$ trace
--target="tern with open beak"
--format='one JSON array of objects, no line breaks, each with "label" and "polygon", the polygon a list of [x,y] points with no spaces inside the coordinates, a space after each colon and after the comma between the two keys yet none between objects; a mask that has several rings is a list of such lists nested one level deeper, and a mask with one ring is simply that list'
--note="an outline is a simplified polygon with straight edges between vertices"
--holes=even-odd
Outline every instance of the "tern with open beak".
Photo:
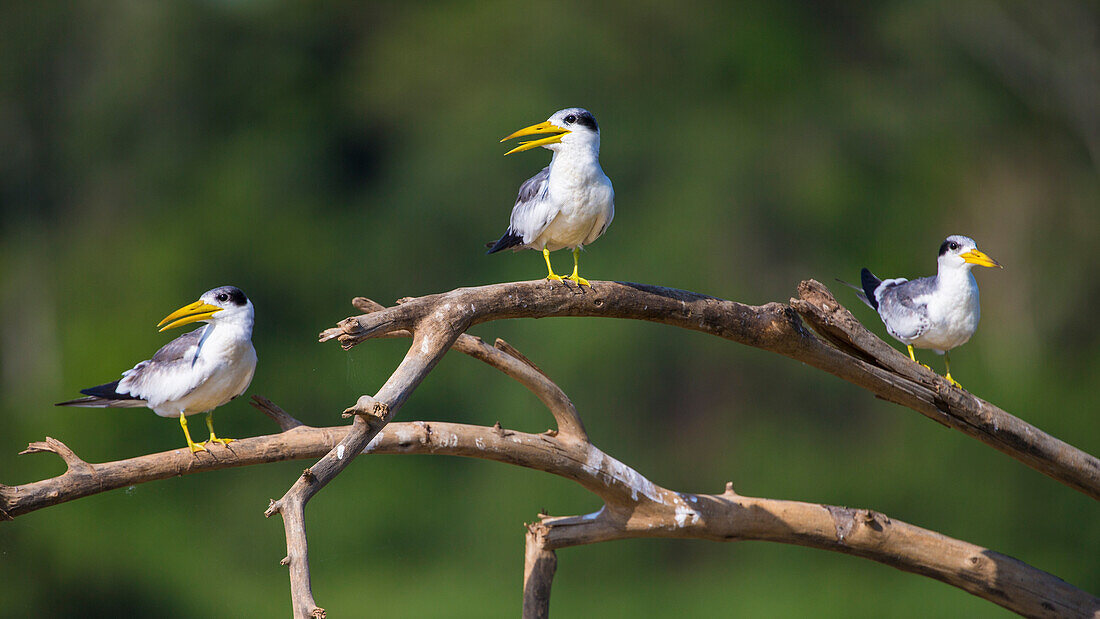
[{"label": "tern with open beak", "polygon": [[508,229],[498,241],[488,244],[490,254],[506,249],[533,249],[542,252],[548,271],[547,279],[560,282],[563,278],[552,271],[549,253],[558,249],[569,248],[573,249],[574,267],[572,275],[565,277],[581,285],[590,286],[589,282],[578,274],[579,253],[582,247],[592,243],[606,231],[614,216],[614,191],[610,180],[604,173],[599,163],[600,133],[594,115],[581,108],[569,108],[557,112],[544,122],[521,129],[504,138],[502,142],[516,137],[549,134],[548,137],[523,142],[505,155],[540,147],[553,151],[550,165],[522,184],[512,211]]},{"label": "tern with open beak", "polygon": [[[197,322],[206,323],[203,327],[180,336],[163,347],[150,359],[139,363],[113,382],[81,390],[87,397],[59,403],[58,406],[102,407],[148,407],[161,417],[178,417],[190,451],[206,451],[206,446],[215,443],[226,445],[234,439],[216,437],[212,423],[213,410],[243,393],[252,381],[257,362],[256,352],[251,342],[254,319],[254,306],[241,290],[231,285],[206,291],[198,300],[170,314],[158,324],[161,331]],[[209,440],[201,444],[193,442],[187,428],[186,415],[207,412]]]},{"label": "tern with open beak", "polygon": [[861,273],[862,292],[859,297],[879,314],[889,333],[907,346],[910,357],[916,363],[914,347],[930,349],[945,356],[946,378],[955,387],[962,387],[951,375],[948,351],[966,343],[976,330],[980,318],[979,291],[971,269],[975,266],[1003,268],[1000,264],[979,250],[974,240],[966,236],[952,235],[945,239],[939,249],[937,275],[910,281],[903,278],[880,280],[864,267]]}]

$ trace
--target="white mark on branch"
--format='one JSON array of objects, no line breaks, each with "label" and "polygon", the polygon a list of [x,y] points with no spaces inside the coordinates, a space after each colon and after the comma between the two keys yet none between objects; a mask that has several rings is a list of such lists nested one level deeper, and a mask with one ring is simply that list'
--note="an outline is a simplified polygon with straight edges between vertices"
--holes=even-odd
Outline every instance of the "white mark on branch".
[{"label": "white mark on branch", "polygon": [[480,450],[484,450],[485,448],[484,442],[482,438],[478,437],[477,439],[476,437],[475,443],[476,447]]},{"label": "white mark on branch", "polygon": [[363,453],[368,453],[376,449],[379,444],[384,440],[384,432],[380,432],[363,448]]},{"label": "white mark on branch", "polygon": [[345,445],[341,444],[337,446],[337,459],[342,460],[344,455],[345,449]]},{"label": "white mark on branch", "polygon": [[602,464],[603,453],[590,444],[587,455],[586,462],[582,467],[584,471],[590,475],[595,476],[598,472]]},{"label": "white mark on branch", "polygon": [[675,521],[678,528],[683,528],[689,524],[693,525],[699,522],[700,516],[699,512],[693,509],[685,502],[676,506],[675,513]]},{"label": "white mark on branch", "polygon": [[400,445],[407,445],[413,443],[415,432],[408,428],[402,427],[397,430],[396,437]]},{"label": "white mark on branch", "polygon": [[653,502],[665,504],[660,492],[654,484],[631,467],[605,454],[593,445],[589,445],[586,462],[582,467],[588,474],[600,478],[606,486],[610,486],[614,481],[627,486],[631,491],[631,498],[636,501],[640,493]]}]

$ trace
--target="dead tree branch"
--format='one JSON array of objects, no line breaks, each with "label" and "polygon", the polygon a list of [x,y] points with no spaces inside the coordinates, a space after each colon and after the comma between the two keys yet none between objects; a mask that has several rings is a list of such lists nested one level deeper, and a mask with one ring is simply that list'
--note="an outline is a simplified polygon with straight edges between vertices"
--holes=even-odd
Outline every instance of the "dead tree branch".
[{"label": "dead tree branch", "polygon": [[[524,585],[524,616],[546,616],[557,548],[637,537],[692,538],[720,541],[764,540],[818,548],[867,558],[902,570],[935,578],[1024,615],[1100,617],[1100,599],[1076,588],[1050,574],[1005,555],[890,518],[878,512],[827,505],[739,496],[729,487],[719,495],[681,493],[662,488],[632,468],[587,443],[571,441],[547,433],[533,434],[493,427],[421,421],[389,424],[367,447],[367,453],[449,455],[484,459],[522,466],[572,479],[601,498],[606,505],[594,514],[570,517],[543,517],[528,530]],[[186,448],[114,462],[91,464],[84,474],[71,469],[56,478],[0,489],[4,510],[13,517],[96,493],[173,476],[232,467],[314,457],[325,454],[351,432],[348,427],[318,428],[299,426],[278,434],[242,439],[205,457],[193,457]],[[322,612],[315,605],[305,616]],[[55,440],[61,452],[71,451]],[[292,518],[303,512],[295,509]]]},{"label": "dead tree branch", "polygon": [[[354,305],[368,314],[347,319],[321,339],[339,338],[345,347],[376,337],[412,337],[412,345],[398,368],[375,397],[364,395],[347,412],[355,418],[350,427],[307,427],[271,402],[255,397],[255,405],[283,429],[279,434],[250,438],[194,455],[183,449],[101,464],[87,463],[54,438],[31,445],[25,453],[51,451],[65,460],[68,469],[58,477],[17,486],[0,486],[0,519],[10,519],[44,507],[120,487],[201,471],[302,458],[320,457],[266,513],[283,517],[295,617],[324,617],[311,592],[305,525],[305,503],[360,453],[415,453],[472,457],[518,465],[573,480],[602,499],[605,505],[594,514],[566,517],[544,516],[528,527],[524,575],[524,617],[547,617],[557,548],[634,537],[696,538],[718,541],[763,540],[813,547],[858,556],[945,582],[1023,615],[1100,617],[1100,599],[1052,575],[1007,556],[866,510],[737,495],[730,484],[722,494],[689,494],[666,489],[591,444],[573,405],[561,390],[526,357],[499,339],[494,347],[463,333],[471,325],[499,318],[557,316],[602,316],[649,320],[713,334],[798,359],[976,437],[1075,488],[1097,497],[1097,460],[1045,434],[919,367],[865,330],[817,282],[804,282],[792,303],[754,307],[677,290],[597,281],[589,290],[538,281],[465,289],[404,301],[388,309],[360,297]],[[417,385],[451,346],[492,366],[528,387],[554,415],[559,428],[541,434],[442,422],[389,423]],[[800,313],[820,336],[805,327]]]},{"label": "dead tree branch", "polygon": [[[792,299],[790,305],[771,303],[761,306],[751,306],[680,290],[628,283],[597,282],[590,289],[547,285],[544,280],[468,288],[407,300],[398,306],[346,319],[321,334],[321,341],[337,339],[346,349],[366,340],[411,327],[428,317],[446,315],[453,323],[469,326],[494,320],[523,317],[584,316],[646,320],[699,331],[780,354],[816,367],[977,439],[1076,490],[1100,500],[1100,460],[1044,432],[964,390],[951,386],[945,379],[913,362],[862,326],[821,284],[810,279],[799,286],[800,299]],[[801,314],[822,337],[817,337],[800,319]]]}]

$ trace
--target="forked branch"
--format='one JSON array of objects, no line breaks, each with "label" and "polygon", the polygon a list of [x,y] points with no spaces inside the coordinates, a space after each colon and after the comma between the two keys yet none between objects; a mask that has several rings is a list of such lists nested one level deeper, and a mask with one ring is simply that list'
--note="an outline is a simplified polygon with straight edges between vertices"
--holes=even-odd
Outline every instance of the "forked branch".
[{"label": "forked branch", "polygon": [[[898,521],[874,511],[736,495],[731,485],[720,495],[680,493],[660,487],[635,470],[589,444],[566,440],[551,433],[532,434],[495,427],[421,421],[389,424],[369,445],[366,452],[382,454],[431,454],[478,458],[522,466],[572,479],[604,500],[605,506],[591,515],[567,517],[542,516],[527,532],[524,587],[525,616],[545,616],[556,562],[554,550],[570,546],[636,537],[694,538],[718,541],[762,540],[807,546],[863,557],[903,570],[935,578],[1024,615],[1100,617],[1100,600],[1041,570],[994,551]],[[242,439],[198,458],[183,448],[116,462],[89,465],[85,475],[70,470],[57,477],[21,486],[0,488],[4,509],[15,516],[84,496],[177,475],[266,462],[315,457],[324,454],[349,433],[349,427],[315,428],[302,425],[278,434]],[[285,565],[300,559],[305,580],[294,580],[295,587],[309,587],[306,549],[289,548]],[[304,511],[295,506],[280,513],[296,527],[304,527]],[[324,616],[316,603],[299,616]]]},{"label": "forked branch", "polygon": [[[702,332],[784,355],[827,372],[865,389],[879,397],[900,404],[988,444],[1031,467],[1095,499],[1100,499],[1100,460],[1052,436],[964,390],[951,386],[946,380],[909,359],[868,331],[819,283],[810,279],[799,286],[800,299],[792,299],[790,305],[771,303],[761,306],[751,306],[681,290],[628,283],[594,281],[590,289],[548,284],[543,280],[468,288],[407,300],[399,305],[344,320],[321,334],[321,341],[336,339],[346,348],[417,323],[427,316],[445,315],[456,324],[471,325],[508,318],[541,318],[555,316],[584,316],[646,320]],[[822,337],[818,337],[805,325],[800,314]]]},{"label": "forked branch", "polygon": [[[0,486],[0,520],[106,490],[171,476],[228,467],[321,456],[266,513],[283,516],[295,617],[324,617],[313,598],[309,577],[304,508],[309,499],[360,453],[419,453],[474,457],[523,466],[572,479],[604,500],[603,508],[586,516],[544,517],[528,528],[524,576],[524,617],[544,617],[548,613],[550,588],[556,566],[556,548],[633,537],[699,538],[718,541],[765,540],[808,546],[859,556],[942,581],[1025,615],[1100,617],[1100,600],[1045,572],[999,553],[889,518],[876,512],[824,505],[738,496],[731,487],[716,495],[680,493],[666,489],[590,444],[574,405],[554,383],[523,355],[499,339],[493,347],[463,332],[473,324],[501,318],[559,316],[601,316],[649,320],[701,331],[796,358],[969,434],[1091,496],[1100,496],[1100,468],[1094,458],[1049,436],[919,367],[864,329],[816,282],[804,282],[792,303],[754,307],[678,290],[598,281],[588,290],[538,281],[464,289],[401,302],[389,309],[359,297],[353,304],[366,314],[348,319],[322,334],[322,340],[337,339],[346,347],[377,337],[412,337],[412,345],[399,367],[375,396],[364,395],[346,413],[356,418],[350,427],[310,428],[261,397],[255,404],[284,430],[278,434],[244,439],[199,455],[177,450],[111,463],[89,464],[56,439],[34,444],[27,451],[51,451],[64,458],[69,470],[57,477],[20,486]],[[496,368],[528,387],[552,412],[559,428],[542,434],[440,422],[390,423],[394,415],[448,349],[453,347]]]}]

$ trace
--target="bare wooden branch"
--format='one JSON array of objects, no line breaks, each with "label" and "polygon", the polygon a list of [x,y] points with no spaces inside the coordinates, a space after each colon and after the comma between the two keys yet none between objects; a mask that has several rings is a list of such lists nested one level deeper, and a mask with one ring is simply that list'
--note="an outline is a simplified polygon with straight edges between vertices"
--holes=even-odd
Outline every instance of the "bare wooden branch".
[{"label": "bare wooden branch", "polygon": [[[585,316],[647,320],[707,333],[790,357],[869,390],[876,396],[912,409],[978,439],[1094,499],[1100,499],[1100,461],[942,379],[908,359],[853,320],[845,321],[839,304],[822,285],[811,280],[799,285],[803,299],[792,299],[792,305],[773,303],[751,306],[680,290],[622,282],[593,282],[591,288],[548,286],[544,280],[467,288],[406,300],[400,305],[346,319],[321,334],[321,341],[337,339],[345,348],[411,326],[427,316],[446,316],[456,324],[472,325],[505,318],[564,316]],[[801,312],[831,342],[816,336],[799,318]],[[854,339],[848,344],[833,345],[846,333]]]},{"label": "bare wooden branch", "polygon": [[[572,404],[562,391],[529,361],[521,355],[515,356],[486,345],[480,339],[464,334],[469,324],[442,311],[422,316],[398,329],[389,329],[386,334],[393,336],[411,335],[413,340],[407,354],[395,371],[375,396],[363,395],[356,404],[344,412],[355,416],[351,431],[335,446],[299,478],[285,495],[271,504],[268,515],[294,509],[294,516],[283,519],[288,548],[287,555],[291,572],[292,598],[295,617],[304,617],[319,610],[312,595],[308,567],[306,534],[304,524],[304,508],[310,499],[349,464],[391,420],[416,387],[452,346],[499,369],[528,387],[552,411],[564,440],[587,442],[583,426]],[[379,305],[359,296],[352,303],[363,311],[376,311]]]},{"label": "bare wooden branch", "polygon": [[46,437],[44,441],[30,443],[26,449],[22,451],[19,455],[48,452],[57,454],[65,463],[67,467],[67,473],[71,473],[75,476],[84,476],[88,475],[93,471],[89,464],[79,457],[68,447],[60,441],[51,437]]},{"label": "bare wooden branch", "polygon": [[545,546],[545,533],[546,527],[537,524],[528,526],[525,548],[524,584],[522,614],[523,619],[548,619],[551,587],[553,578],[557,565],[557,559],[554,551]]},{"label": "bare wooden branch", "polygon": [[[549,553],[568,546],[637,537],[695,538],[719,541],[761,540],[808,546],[867,558],[903,570],[935,578],[1025,615],[1100,617],[1100,600],[1045,572],[1005,555],[886,517],[878,512],[825,505],[740,496],[729,487],[720,495],[679,493],[660,487],[635,470],[593,446],[546,435],[462,424],[421,421],[389,424],[367,448],[370,454],[429,454],[472,457],[522,466],[572,479],[605,500],[605,508],[585,516],[546,518],[530,527],[536,545],[527,551],[536,563],[525,574],[525,600],[528,585],[548,590],[553,571]],[[89,465],[92,473],[80,476],[70,471],[51,479],[0,490],[0,507],[13,516],[96,493],[178,475],[246,465],[314,457],[324,454],[349,433],[348,427],[318,428],[302,426],[279,434],[242,439],[206,456],[179,449],[121,461]],[[319,612],[309,587],[306,547],[288,546],[288,562],[294,578],[300,578],[296,611],[308,617]],[[297,504],[284,502],[280,514],[294,526],[304,528],[303,511]]]},{"label": "bare wooden branch", "polygon": [[290,430],[303,425],[300,421],[290,415],[268,399],[258,395],[253,394],[251,404],[270,418],[277,423],[282,431]]},{"label": "bare wooden branch", "polygon": [[[870,357],[873,363],[901,378],[897,387],[908,396],[904,402],[899,398],[886,397],[958,430],[1093,498],[1100,498],[1100,460],[1054,437],[962,389],[953,387],[942,377],[917,363],[870,332],[818,282],[812,280],[799,284],[800,299],[792,299],[792,306],[820,333],[827,334],[830,340],[855,349],[858,357]],[[913,383],[929,389],[912,388]]]},{"label": "bare wooden branch", "polygon": [[[574,406],[558,387],[526,357],[499,339],[495,347],[463,333],[470,325],[506,317],[601,316],[648,320],[700,331],[789,356],[826,371],[975,437],[1096,498],[1100,471],[1094,459],[927,372],[869,333],[816,282],[804,282],[791,305],[749,306],[677,290],[631,284],[593,282],[593,288],[549,287],[542,281],[463,289],[422,298],[407,298],[389,309],[360,297],[353,304],[367,314],[348,319],[321,335],[323,340],[338,338],[345,347],[376,337],[412,337],[411,349],[376,396],[365,395],[347,411],[355,417],[350,427],[314,428],[306,426],[269,401],[256,397],[254,405],[278,423],[283,433],[241,440],[197,454],[181,449],[110,463],[88,464],[54,438],[31,445],[25,453],[49,451],[62,457],[69,468],[59,477],[17,486],[0,486],[0,519],[13,518],[41,508],[115,488],[200,471],[291,459],[320,457],[265,514],[280,514],[284,524],[295,617],[325,617],[311,590],[304,512],[307,501],[360,453],[421,453],[474,457],[527,467],[572,479],[601,498],[605,505],[592,515],[541,518],[528,528],[524,580],[524,616],[546,616],[558,548],[630,537],[696,538],[720,541],[765,540],[813,547],[859,556],[947,583],[1027,616],[1079,616],[1100,619],[1100,600],[1045,572],[999,553],[865,510],[741,496],[729,485],[718,495],[680,493],[663,488],[590,443]],[[492,365],[530,389],[553,413],[559,430],[540,434],[441,422],[389,423],[420,382],[451,347]],[[821,337],[803,325],[800,313]]]}]

